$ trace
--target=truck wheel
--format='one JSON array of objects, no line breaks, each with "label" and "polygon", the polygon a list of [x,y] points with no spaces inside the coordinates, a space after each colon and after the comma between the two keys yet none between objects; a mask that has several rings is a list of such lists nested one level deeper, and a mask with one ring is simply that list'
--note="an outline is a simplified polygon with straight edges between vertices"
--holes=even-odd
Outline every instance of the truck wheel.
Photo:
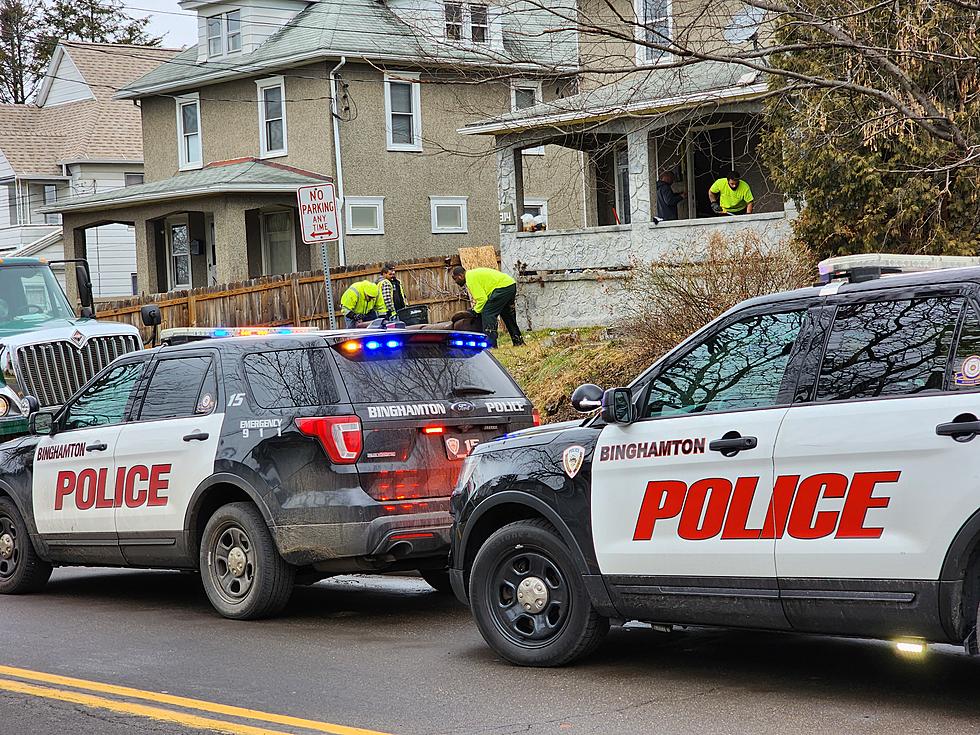
[{"label": "truck wheel", "polygon": [[34,548],[25,522],[13,501],[7,497],[0,497],[0,594],[19,594],[39,591],[45,586],[52,572],[52,565],[41,559]]},{"label": "truck wheel", "polygon": [[279,554],[264,519],[254,505],[244,501],[222,506],[209,519],[204,531],[200,548],[200,571],[206,594],[216,610],[226,618],[246,620],[273,616],[284,608],[292,592],[296,569],[285,562]]},{"label": "truck wheel", "polygon": [[446,594],[452,594],[452,589],[448,569],[424,569],[419,571],[420,575],[435,591]]},{"label": "truck wheel", "polygon": [[478,551],[470,575],[470,605],[477,624],[486,642],[500,655],[512,663],[527,666],[551,667],[567,664],[594,651],[608,631],[609,621],[594,610],[570,552],[551,525],[543,520],[525,520],[508,525],[494,533]]}]

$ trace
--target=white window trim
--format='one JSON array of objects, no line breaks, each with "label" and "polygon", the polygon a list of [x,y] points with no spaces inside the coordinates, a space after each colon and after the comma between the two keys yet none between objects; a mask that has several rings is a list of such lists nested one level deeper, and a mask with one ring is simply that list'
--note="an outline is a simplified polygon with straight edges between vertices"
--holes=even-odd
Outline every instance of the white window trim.
[{"label": "white window trim", "polygon": [[[175,97],[179,170],[183,171],[200,169],[203,167],[204,149],[199,92],[186,95]],[[183,125],[182,107],[191,103],[196,104],[198,127],[198,134],[200,145],[201,161],[188,161],[186,157],[185,136]]]},{"label": "white window trim", "polygon": [[[219,13],[214,15],[205,17],[204,21],[205,27],[205,51],[208,58],[217,58],[225,55],[226,47],[226,25],[225,14]],[[210,35],[210,27],[211,21],[217,19],[218,23],[218,32],[217,36]],[[216,53],[211,53],[211,41],[217,39],[221,49]]]},{"label": "white window trim", "polygon": [[[345,209],[346,225],[345,234],[353,236],[358,235],[384,235],[384,196],[349,196],[345,198]],[[352,215],[351,208],[354,206],[375,206],[377,209],[377,228],[355,228],[352,221]]]},{"label": "white window trim", "polygon": [[[430,208],[431,230],[432,234],[468,234],[468,196],[430,196]],[[460,206],[461,210],[461,228],[442,228],[437,225],[437,206]]]},{"label": "white window trim", "polygon": [[[638,66],[655,67],[673,62],[674,54],[664,52],[656,62],[647,59],[646,53],[652,49],[642,44],[646,31],[644,24],[644,0],[634,0],[634,10],[636,21],[634,28],[634,38],[639,42],[635,44],[635,61]],[[668,37],[672,40],[674,35],[673,0],[667,0]]]},{"label": "white window trim", "polygon": [[[385,73],[384,83],[386,142],[388,151],[422,152],[422,123],[420,74],[409,72],[396,72]],[[390,86],[391,82],[411,83],[413,114],[413,135],[414,143],[408,144],[394,143],[393,139]]]},{"label": "white window trim", "polygon": [[[497,47],[498,15],[493,3],[489,0],[476,1],[464,0],[449,0],[449,3],[444,0],[439,3],[439,16],[441,25],[440,40],[445,43],[460,47],[478,48]],[[473,41],[472,5],[483,5],[487,7],[486,24],[486,39],[482,41]],[[445,12],[446,5],[450,3],[461,5],[460,30],[461,38],[457,40],[449,37],[447,30],[448,23]]]},{"label": "white window trim", "polygon": [[[193,257],[190,251],[190,240],[189,219],[186,217],[167,218],[164,222],[164,236],[167,259],[167,278],[169,287],[168,290],[185,290],[193,288]],[[173,263],[171,228],[176,225],[182,225],[186,227],[188,232],[189,260],[189,266],[190,283],[184,284],[179,284],[175,283]]]},{"label": "white window trim", "polygon": [[[284,76],[277,76],[260,80],[256,80],[260,145],[260,157],[264,159],[269,158],[274,158],[288,155],[288,133],[286,115],[286,100]],[[282,108],[283,144],[282,149],[269,150],[266,135],[265,109],[263,95],[265,90],[277,87],[281,90]]]},{"label": "white window trim", "polygon": [[[514,79],[511,84],[511,112],[517,112],[516,94],[519,89],[530,90],[534,91],[535,106],[543,102],[543,84],[541,80],[526,80]],[[545,146],[536,146],[531,148],[522,149],[522,154],[542,156],[545,154]]]},{"label": "white window trim", "polygon": [[260,230],[260,240],[262,259],[263,274],[266,275],[270,273],[270,263],[266,221],[267,216],[275,214],[285,213],[289,215],[290,219],[291,268],[293,273],[298,272],[295,224],[295,218],[291,209],[286,208],[282,209],[272,209],[259,212]]},{"label": "white window trim", "polygon": [[[241,9],[237,8],[223,14],[223,21],[222,26],[224,34],[223,43],[226,55],[237,54],[241,53],[244,38],[242,13]],[[228,23],[229,20],[228,15],[238,12],[239,29],[235,34],[230,33]],[[238,49],[231,49],[229,41],[232,35],[238,35]]]},{"label": "white window trim", "polygon": [[525,208],[529,206],[541,207],[541,212],[545,220],[545,224],[547,225],[549,216],[548,199],[538,198],[525,198],[524,202]]}]

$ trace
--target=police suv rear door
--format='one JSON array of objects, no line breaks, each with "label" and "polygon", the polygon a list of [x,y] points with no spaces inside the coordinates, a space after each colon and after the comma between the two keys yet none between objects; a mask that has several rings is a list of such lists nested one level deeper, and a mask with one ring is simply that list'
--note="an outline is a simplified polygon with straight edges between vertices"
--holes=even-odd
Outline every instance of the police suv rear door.
[{"label": "police suv rear door", "polygon": [[174,542],[183,530],[188,505],[197,487],[214,472],[214,462],[223,419],[217,351],[208,349],[162,352],[150,368],[134,418],[121,432],[116,449],[117,473],[124,477],[126,502],[115,509],[115,522],[123,553],[129,563],[161,563],[178,551]]},{"label": "police suv rear door", "polygon": [[597,561],[624,614],[643,619],[727,625],[746,623],[776,628],[785,627],[776,580],[771,506],[782,503],[782,493],[773,491],[773,454],[778,430],[792,400],[799,341],[808,330],[807,304],[799,303],[750,308],[730,316],[657,368],[640,400],[640,419],[630,425],[608,425],[602,430],[592,462],[592,524]]},{"label": "police suv rear door", "polygon": [[938,579],[955,534],[980,507],[980,449],[968,426],[980,416],[980,310],[968,295],[971,288],[955,285],[886,289],[850,295],[845,290],[829,302],[824,320],[829,331],[825,354],[816,353],[806,401],[789,409],[776,444],[775,474],[800,479],[787,525],[776,541],[776,559],[785,608],[794,627],[806,630],[873,635],[895,635],[926,620],[938,626]]},{"label": "police suv rear door", "polygon": [[[473,337],[455,340],[445,334],[420,332],[387,337],[367,337],[334,346],[338,365],[356,414],[360,418],[363,431],[363,448],[357,465],[363,486],[378,501],[412,501],[422,498],[449,498],[465,458],[478,443],[533,425],[531,404],[504,369]],[[407,504],[401,509],[410,512],[415,508]]]}]

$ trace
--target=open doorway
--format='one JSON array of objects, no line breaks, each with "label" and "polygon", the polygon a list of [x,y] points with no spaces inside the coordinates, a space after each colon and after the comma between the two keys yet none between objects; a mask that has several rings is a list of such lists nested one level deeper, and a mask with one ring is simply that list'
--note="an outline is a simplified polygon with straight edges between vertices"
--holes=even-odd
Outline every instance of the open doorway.
[{"label": "open doorway", "polygon": [[625,141],[619,141],[606,148],[602,153],[594,158],[596,187],[597,225],[604,226],[631,223],[629,167],[628,150]]},{"label": "open doorway", "polygon": [[688,199],[689,211],[694,213],[695,217],[714,217],[707,191],[716,180],[724,176],[734,167],[734,146],[732,125],[728,123],[692,129],[689,134],[687,149],[687,169],[690,173],[689,180]]}]

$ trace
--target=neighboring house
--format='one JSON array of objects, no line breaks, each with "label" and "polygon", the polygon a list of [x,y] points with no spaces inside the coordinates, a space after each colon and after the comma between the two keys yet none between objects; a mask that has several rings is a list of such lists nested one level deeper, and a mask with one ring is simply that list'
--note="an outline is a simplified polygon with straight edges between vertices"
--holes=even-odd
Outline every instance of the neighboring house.
[{"label": "neighboring house", "polygon": [[[199,14],[199,43],[122,89],[118,98],[138,101],[142,112],[146,178],[144,186],[57,203],[44,211],[63,214],[66,239],[81,244],[86,230],[109,220],[136,226],[139,291],[151,293],[227,282],[321,266],[319,249],[302,245],[296,213],[296,188],[331,178],[344,198],[344,242],[331,252],[334,263],[372,262],[449,254],[461,246],[497,243],[500,216],[495,183],[496,158],[491,140],[461,135],[458,130],[473,121],[575,92],[566,70],[574,68],[578,45],[574,33],[542,33],[551,14],[527,2],[519,13],[503,13],[496,4],[400,0],[240,0],[233,2],[183,0],[182,7]],[[554,185],[554,171],[580,169],[579,154],[555,148],[528,151],[526,212],[545,215],[551,226],[572,227],[582,225],[582,183]]]},{"label": "neighboring house", "polygon": [[[758,10],[740,4],[695,0],[581,0],[578,10],[597,24],[606,23],[611,33],[580,38],[582,76],[579,94],[545,102],[510,114],[491,116],[465,127],[464,134],[493,137],[498,154],[498,189],[501,211],[500,244],[503,267],[536,286],[525,290],[523,311],[537,328],[607,323],[622,315],[619,307],[627,302],[619,287],[635,261],[648,261],[689,244],[703,244],[710,236],[746,233],[769,244],[787,239],[796,208],[773,186],[760,158],[762,100],[770,93],[767,81],[755,71],[733,62],[708,61],[678,66],[678,59],[627,39],[645,26],[654,38],[669,37],[688,47],[720,52],[749,45],[766,29]],[[509,213],[524,211],[529,182],[522,170],[526,150],[543,145],[571,147],[584,153],[574,181],[585,180],[584,228],[552,229],[544,233],[519,233]],[[712,212],[707,189],[734,168],[751,185],[755,198],[753,215],[718,216]],[[657,223],[657,180],[665,170],[674,174],[674,191],[686,193],[676,220]],[[593,68],[615,66],[615,61],[645,67],[616,76],[587,73]]]},{"label": "neighboring house", "polygon": [[[0,106],[0,254],[61,259],[64,252],[60,214],[40,210],[70,197],[107,191],[143,182],[143,162],[140,112],[132,103],[112,99],[120,88],[173,56],[175,51],[156,48],[63,41],[57,46],[32,104]],[[95,295],[105,297],[133,294],[136,274],[135,239],[133,228],[118,223],[92,228],[85,233],[85,251],[90,262]]]}]

